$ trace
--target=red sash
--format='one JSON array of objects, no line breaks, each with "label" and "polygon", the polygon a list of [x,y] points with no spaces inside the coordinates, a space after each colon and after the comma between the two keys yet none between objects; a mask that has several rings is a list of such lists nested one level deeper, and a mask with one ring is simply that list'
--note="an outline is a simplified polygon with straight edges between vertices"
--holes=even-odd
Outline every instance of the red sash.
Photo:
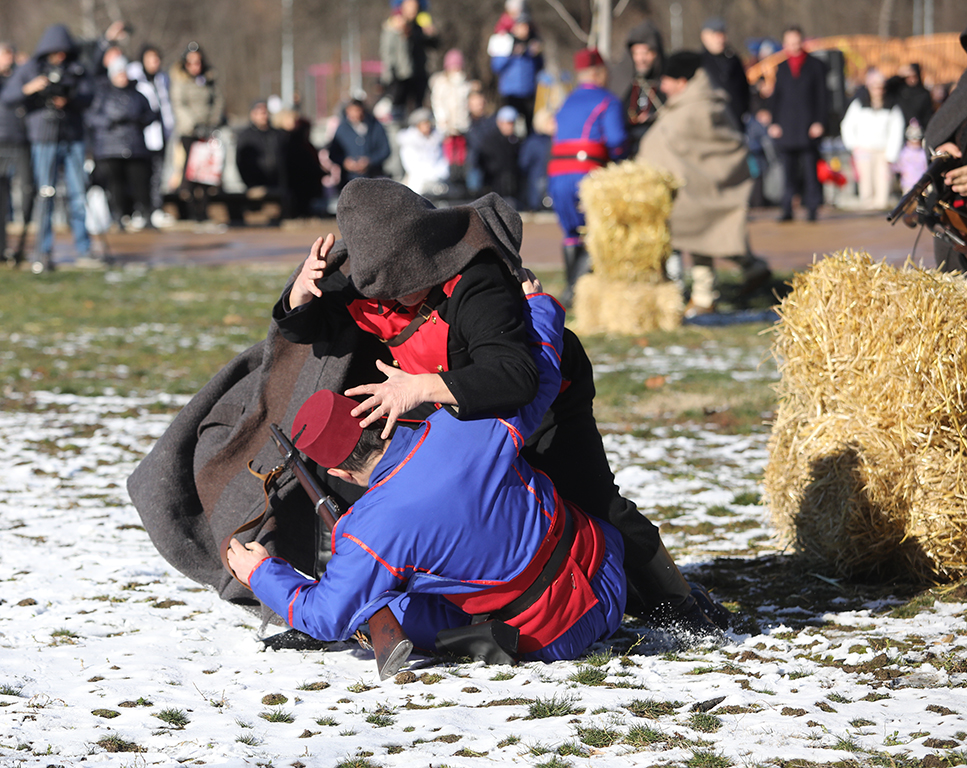
[{"label": "red sash", "polygon": [[552,147],[547,172],[549,176],[555,176],[574,173],[587,173],[608,163],[609,159],[608,147],[604,143],[583,139],[556,142]]}]

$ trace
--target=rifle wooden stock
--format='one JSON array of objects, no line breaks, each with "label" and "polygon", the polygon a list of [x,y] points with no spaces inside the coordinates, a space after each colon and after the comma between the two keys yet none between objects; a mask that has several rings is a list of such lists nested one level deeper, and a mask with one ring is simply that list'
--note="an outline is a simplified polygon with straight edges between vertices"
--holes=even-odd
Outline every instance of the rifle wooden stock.
[{"label": "rifle wooden stock", "polygon": [[[380,679],[384,680],[396,674],[412,651],[413,645],[402,629],[401,625],[388,606],[384,606],[369,618],[370,637],[375,655]],[[274,442],[287,463],[292,467],[297,478],[309,497],[324,526],[331,532],[339,515],[338,506],[305,464],[296,448],[276,424],[270,424],[270,431]]]}]

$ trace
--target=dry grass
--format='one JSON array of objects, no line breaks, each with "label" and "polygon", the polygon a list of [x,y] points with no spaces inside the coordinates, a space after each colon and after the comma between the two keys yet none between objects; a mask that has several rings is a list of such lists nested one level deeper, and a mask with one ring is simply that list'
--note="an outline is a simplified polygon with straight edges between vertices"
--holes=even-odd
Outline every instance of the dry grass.
[{"label": "dry grass", "polygon": [[766,491],[776,526],[807,557],[826,563],[845,576],[890,576],[902,574],[925,580],[958,578],[967,573],[967,347],[963,325],[967,310],[967,283],[960,277],[909,267],[900,270],[875,262],[865,253],[839,252],[793,278],[793,290],[781,303],[774,348],[780,370],[779,407],[770,442],[770,458],[765,475]]}]

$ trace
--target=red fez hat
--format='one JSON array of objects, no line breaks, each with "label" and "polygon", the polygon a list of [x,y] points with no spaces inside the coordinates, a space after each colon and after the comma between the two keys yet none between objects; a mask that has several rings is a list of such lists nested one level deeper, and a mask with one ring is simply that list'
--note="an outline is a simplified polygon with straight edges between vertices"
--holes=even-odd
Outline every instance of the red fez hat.
[{"label": "red fez hat", "polygon": [[594,48],[586,48],[578,51],[574,56],[574,66],[575,70],[587,69],[598,66],[603,66],[604,62],[598,50]]},{"label": "red fez hat", "polygon": [[293,441],[298,436],[297,448],[322,467],[331,468],[338,466],[352,453],[362,432],[359,417],[353,417],[350,412],[360,403],[345,396],[326,390],[320,390],[307,399],[296,415],[292,429]]}]

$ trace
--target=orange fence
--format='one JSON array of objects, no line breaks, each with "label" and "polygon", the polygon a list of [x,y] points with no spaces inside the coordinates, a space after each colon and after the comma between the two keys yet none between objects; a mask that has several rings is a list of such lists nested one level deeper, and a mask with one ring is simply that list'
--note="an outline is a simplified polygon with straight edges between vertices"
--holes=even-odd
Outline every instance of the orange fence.
[{"label": "orange fence", "polygon": [[[903,38],[884,38],[872,35],[838,36],[813,39],[804,42],[804,48],[808,51],[839,49],[844,55],[847,81],[861,82],[868,67],[875,67],[888,77],[894,74],[902,64],[918,62],[921,66],[924,83],[931,84],[956,82],[967,66],[967,56],[959,40],[959,33]],[[788,57],[784,51],[779,51],[754,64],[747,72],[749,82],[754,84],[764,77],[768,85],[774,83],[776,67]]]}]

